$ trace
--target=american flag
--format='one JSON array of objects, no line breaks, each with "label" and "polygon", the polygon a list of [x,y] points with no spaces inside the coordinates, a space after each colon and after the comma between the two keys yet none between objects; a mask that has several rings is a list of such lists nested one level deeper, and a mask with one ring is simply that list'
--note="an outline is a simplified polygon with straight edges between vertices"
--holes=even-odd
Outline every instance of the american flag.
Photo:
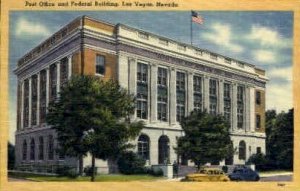
[{"label": "american flag", "polygon": [[203,24],[204,20],[201,16],[199,16],[197,12],[193,11],[191,11],[192,17],[192,21],[199,24]]}]

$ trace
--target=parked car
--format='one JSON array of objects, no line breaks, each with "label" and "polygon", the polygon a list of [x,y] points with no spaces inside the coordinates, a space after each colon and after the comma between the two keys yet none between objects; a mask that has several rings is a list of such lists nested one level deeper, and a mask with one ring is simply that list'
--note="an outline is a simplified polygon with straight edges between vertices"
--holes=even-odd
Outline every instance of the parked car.
[{"label": "parked car", "polygon": [[231,179],[229,180],[242,181],[259,181],[260,178],[258,173],[250,168],[243,166],[245,167],[238,167],[234,168],[233,172],[228,175],[228,177]]},{"label": "parked car", "polygon": [[230,180],[225,174],[223,171],[217,168],[203,168],[205,169],[201,169],[199,172],[191,174],[188,174],[184,180],[185,181],[195,181],[199,182],[210,181],[230,181]]}]

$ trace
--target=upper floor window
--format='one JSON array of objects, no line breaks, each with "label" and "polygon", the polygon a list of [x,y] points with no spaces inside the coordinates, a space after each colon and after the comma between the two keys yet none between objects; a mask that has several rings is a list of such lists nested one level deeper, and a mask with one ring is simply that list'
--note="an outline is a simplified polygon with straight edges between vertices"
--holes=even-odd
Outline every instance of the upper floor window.
[{"label": "upper floor window", "polygon": [[193,79],[194,92],[197,92],[202,93],[202,78],[199,76],[194,76]]},{"label": "upper floor window", "polygon": [[209,95],[212,96],[216,96],[217,94],[217,84],[216,80],[211,79],[209,82]]},{"label": "upper floor window", "polygon": [[261,92],[260,91],[256,91],[256,104],[259,105],[261,104]]},{"label": "upper floor window", "polygon": [[166,86],[167,84],[167,69],[164,68],[160,68],[159,66],[158,71],[158,80],[157,78],[158,82],[157,80],[158,85],[162,86]]},{"label": "upper floor window", "polygon": [[256,129],[260,129],[261,125],[261,116],[260,115],[256,115]]},{"label": "upper floor window", "polygon": [[101,55],[97,55],[96,58],[96,74],[104,75],[105,73],[105,57]]}]

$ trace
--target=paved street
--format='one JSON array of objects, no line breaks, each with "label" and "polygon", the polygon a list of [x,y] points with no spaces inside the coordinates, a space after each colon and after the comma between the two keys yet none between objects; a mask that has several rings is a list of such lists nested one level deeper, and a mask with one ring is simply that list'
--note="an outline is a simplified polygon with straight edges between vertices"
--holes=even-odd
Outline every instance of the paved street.
[{"label": "paved street", "polygon": [[260,181],[265,182],[270,182],[268,181],[274,182],[289,181],[293,181],[292,176],[293,175],[275,175],[277,176],[262,177],[260,180]]}]

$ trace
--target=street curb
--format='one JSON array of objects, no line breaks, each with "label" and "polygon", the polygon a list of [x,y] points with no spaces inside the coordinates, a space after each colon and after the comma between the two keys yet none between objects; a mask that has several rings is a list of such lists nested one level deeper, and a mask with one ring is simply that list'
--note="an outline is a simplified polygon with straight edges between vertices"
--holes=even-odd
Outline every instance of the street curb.
[{"label": "street curb", "polygon": [[289,172],[285,173],[278,173],[264,174],[259,174],[260,177],[265,177],[280,176],[293,175],[293,173],[292,172]]}]

